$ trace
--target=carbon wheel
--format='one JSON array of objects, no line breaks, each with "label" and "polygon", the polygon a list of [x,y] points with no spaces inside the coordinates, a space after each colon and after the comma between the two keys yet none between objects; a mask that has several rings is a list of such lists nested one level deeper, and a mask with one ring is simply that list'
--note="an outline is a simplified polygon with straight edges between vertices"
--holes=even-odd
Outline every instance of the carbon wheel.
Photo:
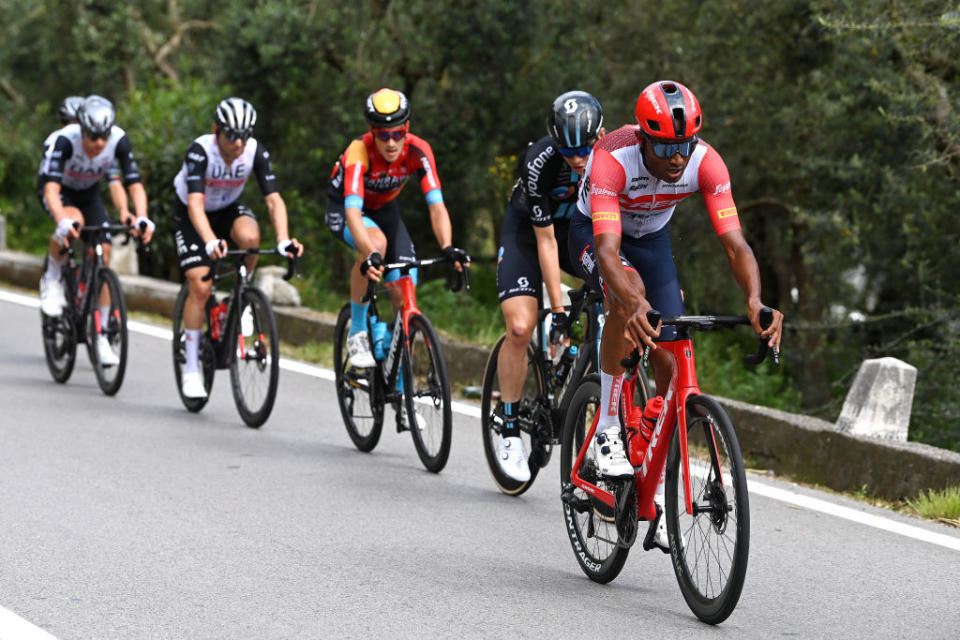
[{"label": "carbon wheel", "polygon": [[[88,351],[98,383],[103,393],[109,396],[116,394],[123,382],[128,354],[127,312],[124,295],[117,275],[111,269],[104,267],[98,271],[93,289],[90,295],[98,296],[91,300],[91,309],[87,317],[86,336]],[[105,338],[106,344],[118,362],[103,362],[98,341]]]},{"label": "carbon wheel", "polygon": [[[191,412],[199,412],[207,403],[212,387],[216,367],[214,350],[209,335],[209,327],[202,332],[199,353],[200,365],[203,373],[204,387],[208,394],[206,398],[189,398],[183,395],[181,382],[183,369],[186,363],[185,337],[182,319],[184,307],[189,292],[188,284],[184,282],[176,299],[173,316],[173,337],[172,344],[173,366],[177,391],[183,405]],[[205,316],[207,323],[209,319],[209,311],[213,301],[208,300]]]},{"label": "carbon wheel", "polygon": [[230,372],[231,386],[236,407],[244,423],[251,428],[260,428],[269,417],[276,399],[279,370],[279,347],[275,317],[266,295],[255,287],[249,286],[243,289],[240,300],[233,302],[240,305],[233,310],[233,318],[227,322],[227,331],[233,328],[232,334],[227,337],[231,345]]},{"label": "carbon wheel", "polygon": [[411,433],[421,462],[430,471],[436,473],[442,470],[449,457],[452,433],[452,411],[450,385],[439,339],[429,320],[422,315],[414,314],[410,318],[406,354],[408,366],[404,373],[404,396],[408,416],[416,416],[416,420],[408,419]]},{"label": "carbon wheel", "polygon": [[336,392],[341,413],[348,435],[358,449],[365,452],[372,451],[378,443],[382,432],[384,413],[384,403],[379,388],[379,375],[376,368],[357,368],[352,366],[349,361],[346,345],[351,319],[351,307],[347,303],[340,311],[335,329],[334,340],[334,363]]}]

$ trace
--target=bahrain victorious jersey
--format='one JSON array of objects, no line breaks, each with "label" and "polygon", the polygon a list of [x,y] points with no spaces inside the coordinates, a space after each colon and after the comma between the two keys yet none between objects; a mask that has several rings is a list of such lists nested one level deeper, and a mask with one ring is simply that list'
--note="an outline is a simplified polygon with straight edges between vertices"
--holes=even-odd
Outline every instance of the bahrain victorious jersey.
[{"label": "bahrain victorious jersey", "polygon": [[412,175],[417,175],[428,205],[443,201],[441,187],[432,150],[426,141],[410,133],[404,137],[404,143],[398,159],[388,164],[376,149],[372,133],[368,132],[361,137],[353,140],[336,163],[330,178],[328,196],[334,199],[343,201],[345,206],[365,210],[376,210],[396,198]]},{"label": "bahrain victorious jersey", "polygon": [[656,232],[666,226],[679,202],[698,191],[702,193],[711,222],[718,236],[741,227],[732,194],[728,170],[719,154],[703,140],[699,141],[681,178],[673,183],[657,179],[649,171],[643,162],[641,145],[636,135],[637,125],[626,125],[598,140],[585,171],[586,178],[579,191],[578,212],[592,219],[594,234],[611,233],[636,238]]},{"label": "bahrain victorious jersey", "polygon": [[277,191],[275,176],[272,169],[269,151],[253,137],[248,139],[242,153],[228,166],[224,160],[217,144],[215,134],[206,134],[195,139],[187,151],[183,165],[173,181],[179,200],[186,206],[189,193],[203,193],[205,212],[217,211],[235,202],[240,196],[249,177],[254,174],[264,197]]},{"label": "bahrain victorious jersey", "polygon": [[82,191],[94,187],[108,172],[115,161],[119,164],[126,185],[141,181],[139,171],[128,139],[123,129],[113,125],[108,135],[106,145],[100,153],[91,158],[83,152],[81,128],[78,124],[70,124],[48,136],[44,143],[44,156],[39,170],[40,182],[58,182],[63,187],[77,191]]}]

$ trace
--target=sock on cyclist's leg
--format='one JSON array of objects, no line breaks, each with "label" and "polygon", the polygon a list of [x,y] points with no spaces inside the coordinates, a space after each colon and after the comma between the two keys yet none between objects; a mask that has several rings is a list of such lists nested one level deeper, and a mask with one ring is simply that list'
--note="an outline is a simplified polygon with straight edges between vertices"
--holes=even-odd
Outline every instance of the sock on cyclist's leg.
[{"label": "sock on cyclist's leg", "polygon": [[404,390],[404,380],[403,369],[401,366],[398,370],[397,383],[396,381],[395,390],[402,393]]},{"label": "sock on cyclist's leg", "polygon": [[193,373],[199,371],[199,347],[202,334],[201,328],[196,330],[184,329],[185,339],[186,361],[184,366],[183,373]]},{"label": "sock on cyclist's leg", "polygon": [[367,330],[367,313],[368,303],[361,304],[351,301],[351,318],[350,335],[352,335]]},{"label": "sock on cyclist's leg", "polygon": [[514,437],[519,437],[520,435],[519,429],[516,422],[515,409],[515,403],[511,402],[504,402],[504,426],[501,434],[503,438]]},{"label": "sock on cyclist's leg", "polygon": [[622,373],[616,376],[607,373],[601,370],[601,413],[598,424],[598,433],[606,427],[614,425],[619,425],[619,400],[623,377]]},{"label": "sock on cyclist's leg", "polygon": [[109,320],[110,309],[110,305],[101,305],[99,308],[101,329],[106,330],[108,326]]},{"label": "sock on cyclist's leg", "polygon": [[57,260],[53,256],[47,255],[46,268],[43,277],[49,281],[56,281],[60,279],[62,274],[62,269],[63,263]]}]

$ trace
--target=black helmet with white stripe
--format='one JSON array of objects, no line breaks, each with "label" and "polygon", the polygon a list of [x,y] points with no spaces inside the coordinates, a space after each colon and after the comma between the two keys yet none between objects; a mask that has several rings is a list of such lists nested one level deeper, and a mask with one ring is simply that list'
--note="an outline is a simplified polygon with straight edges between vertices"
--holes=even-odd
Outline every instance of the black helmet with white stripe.
[{"label": "black helmet with white stripe", "polygon": [[591,146],[598,137],[603,124],[603,115],[602,108],[598,100],[590,94],[582,91],[570,91],[557,96],[552,105],[547,120],[548,133],[559,148],[583,148]]},{"label": "black helmet with white stripe", "polygon": [[256,111],[250,103],[238,97],[231,97],[220,101],[215,110],[215,121],[218,126],[230,133],[237,134],[245,140],[251,135],[257,118]]},{"label": "black helmet with white stripe", "polygon": [[57,109],[57,115],[60,123],[64,125],[77,120],[77,111],[84,101],[83,96],[68,96]]},{"label": "black helmet with white stripe", "polygon": [[114,107],[110,101],[98,95],[90,95],[85,98],[83,102],[77,110],[76,116],[82,132],[90,138],[108,137],[116,119]]}]

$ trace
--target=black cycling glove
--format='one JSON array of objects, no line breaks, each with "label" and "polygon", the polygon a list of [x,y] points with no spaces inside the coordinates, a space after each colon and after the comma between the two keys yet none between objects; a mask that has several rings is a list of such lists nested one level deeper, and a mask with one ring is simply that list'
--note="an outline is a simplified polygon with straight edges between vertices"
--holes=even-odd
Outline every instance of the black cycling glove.
[{"label": "black cycling glove", "polygon": [[570,335],[570,317],[564,312],[552,312],[551,326],[549,336],[549,340],[551,344],[558,344]]},{"label": "black cycling glove", "polygon": [[471,259],[470,255],[464,250],[457,248],[452,245],[443,248],[442,253],[452,261],[464,265],[470,263]]},{"label": "black cycling glove", "polygon": [[381,254],[377,251],[373,251],[368,256],[364,262],[360,266],[360,271],[361,275],[366,275],[367,270],[371,268],[378,268],[382,266],[383,262]]}]

